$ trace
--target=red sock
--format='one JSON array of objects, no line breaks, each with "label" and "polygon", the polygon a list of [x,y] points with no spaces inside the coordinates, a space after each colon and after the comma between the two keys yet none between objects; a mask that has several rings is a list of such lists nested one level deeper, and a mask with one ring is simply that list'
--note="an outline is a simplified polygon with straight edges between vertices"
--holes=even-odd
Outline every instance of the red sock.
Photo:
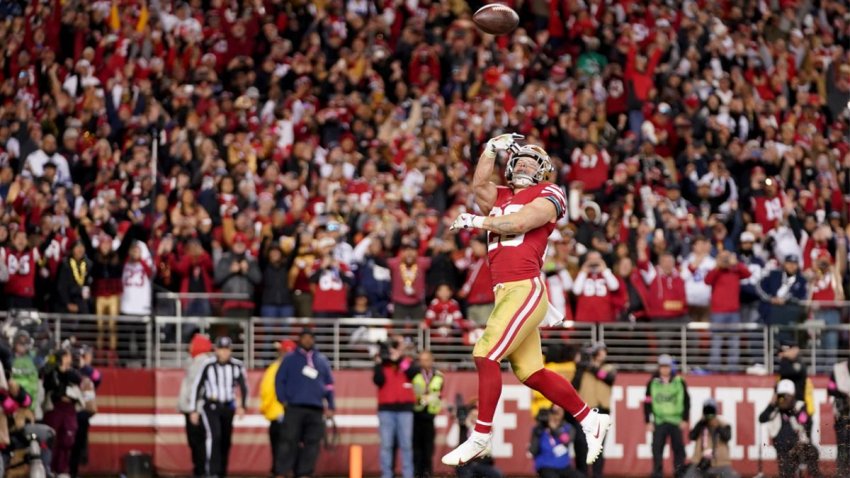
[{"label": "red sock", "polygon": [[475,361],[478,373],[478,417],[475,427],[475,432],[486,433],[490,433],[495,412],[500,396],[502,388],[502,381],[500,365],[498,362],[482,357],[475,357]]},{"label": "red sock", "polygon": [[539,370],[533,374],[524,381],[525,385],[539,392],[549,400],[562,408],[568,413],[572,415],[580,422],[589,414],[590,410],[571,384],[562,376],[550,370],[544,368]]}]

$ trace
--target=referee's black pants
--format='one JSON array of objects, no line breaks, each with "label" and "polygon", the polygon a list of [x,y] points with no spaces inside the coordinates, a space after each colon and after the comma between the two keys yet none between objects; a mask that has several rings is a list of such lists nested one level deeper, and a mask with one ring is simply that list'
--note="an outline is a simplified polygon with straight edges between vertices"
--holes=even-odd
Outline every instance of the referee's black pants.
[{"label": "referee's black pants", "polygon": [[277,471],[287,475],[293,471],[296,478],[303,477],[313,477],[315,466],[320,450],[321,441],[325,432],[325,423],[322,409],[295,405],[289,405],[286,409],[283,428],[283,445],[278,456],[280,464],[276,467]]},{"label": "referee's black pants", "polygon": [[193,478],[203,477],[206,473],[206,447],[205,443],[206,435],[205,427],[203,422],[199,421],[197,425],[192,424],[189,412],[185,414],[186,422],[186,427],[187,441],[190,448],[191,456],[193,467]]},{"label": "referee's black pants", "polygon": [[221,478],[227,476],[228,463],[233,427],[233,421],[235,412],[233,404],[208,402],[204,406],[201,418],[206,430],[206,471],[209,476]]}]

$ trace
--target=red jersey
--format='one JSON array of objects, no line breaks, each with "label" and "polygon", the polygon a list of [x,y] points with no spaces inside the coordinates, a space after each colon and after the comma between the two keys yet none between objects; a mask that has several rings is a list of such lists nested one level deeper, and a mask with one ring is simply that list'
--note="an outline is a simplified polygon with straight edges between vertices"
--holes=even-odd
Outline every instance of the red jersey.
[{"label": "red jersey", "polygon": [[38,250],[34,248],[21,251],[17,251],[11,248],[0,249],[0,256],[8,272],[8,280],[5,284],[4,291],[5,294],[19,297],[32,298],[35,296],[35,279],[40,257]]},{"label": "red jersey", "polygon": [[583,182],[585,191],[594,191],[603,187],[608,179],[609,169],[611,158],[605,150],[601,150],[591,155],[586,154],[581,148],[575,148],[571,156],[572,170],[570,174],[571,179]]},{"label": "red jersey", "polygon": [[816,278],[811,282],[812,286],[812,295],[811,300],[816,301],[832,301],[836,300],[835,280],[832,273],[825,273],[821,278]]},{"label": "red jersey", "polygon": [[[488,254],[493,285],[503,283],[536,278],[540,276],[549,236],[555,227],[555,222],[550,222],[524,234],[505,236],[488,232]],[[497,188],[497,199],[489,215],[496,217],[515,213],[538,198],[544,198],[551,201],[557,209],[557,218],[561,218],[566,212],[566,196],[560,188],[548,182],[542,182],[515,193],[511,188],[501,186]]]},{"label": "red jersey", "polygon": [[[321,271],[314,288],[313,309],[314,312],[328,312],[344,314],[348,312],[348,304],[347,300],[348,292],[348,287],[347,282],[353,279],[353,275],[345,264],[339,262],[338,269],[328,269]],[[314,263],[313,270],[315,272],[321,268],[321,260],[317,259]]]},{"label": "red jersey", "polygon": [[466,298],[467,304],[472,305],[490,304],[496,301],[491,282],[490,268],[486,258],[482,257],[469,264],[467,274],[466,280],[460,291],[461,296]]},{"label": "red jersey", "polygon": [[462,329],[466,327],[460,306],[456,300],[450,299],[446,301],[442,301],[435,297],[431,302],[426,312],[425,319],[425,324],[429,327],[446,327]]},{"label": "red jersey", "polygon": [[783,202],[780,196],[778,195],[771,198],[764,196],[759,196],[752,199],[753,203],[753,208],[755,215],[755,221],[762,226],[764,232],[766,233],[775,228],[778,222],[783,216]]},{"label": "red jersey", "polygon": [[592,272],[588,274],[582,271],[576,278],[573,285],[573,292],[576,297],[576,320],[584,322],[612,322],[616,320],[615,312],[618,301],[614,295],[619,289],[620,283],[610,270],[606,269],[602,272]]}]

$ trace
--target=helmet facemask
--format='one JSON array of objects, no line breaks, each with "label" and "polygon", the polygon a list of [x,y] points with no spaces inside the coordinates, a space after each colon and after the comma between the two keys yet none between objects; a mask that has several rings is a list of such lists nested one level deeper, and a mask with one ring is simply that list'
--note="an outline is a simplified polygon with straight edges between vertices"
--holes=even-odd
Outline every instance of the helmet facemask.
[{"label": "helmet facemask", "polygon": [[[554,170],[548,155],[541,147],[534,145],[526,145],[519,148],[517,152],[512,155],[508,161],[505,172],[505,176],[508,183],[516,187],[528,187],[545,180],[550,172]],[[537,166],[537,170],[531,175],[523,173],[515,173],[514,169],[520,158],[528,158],[536,162]]]}]

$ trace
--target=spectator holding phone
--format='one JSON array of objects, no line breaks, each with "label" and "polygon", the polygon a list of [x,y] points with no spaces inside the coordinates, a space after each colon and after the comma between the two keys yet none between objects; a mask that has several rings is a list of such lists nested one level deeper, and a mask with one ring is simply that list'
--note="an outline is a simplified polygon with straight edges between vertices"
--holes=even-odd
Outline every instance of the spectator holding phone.
[{"label": "spectator holding phone", "polygon": [[[737,325],[741,324],[740,307],[740,280],[750,277],[751,273],[746,266],[738,262],[736,255],[729,251],[723,251],[718,254],[716,262],[716,268],[710,271],[705,278],[705,283],[711,287],[711,325],[716,326],[724,326]],[[727,365],[727,370],[733,370],[738,366],[740,350],[740,331],[735,329],[726,329],[720,328],[713,331],[709,367],[716,370],[721,369],[721,349],[723,345],[724,336],[728,337],[729,353]]]}]

